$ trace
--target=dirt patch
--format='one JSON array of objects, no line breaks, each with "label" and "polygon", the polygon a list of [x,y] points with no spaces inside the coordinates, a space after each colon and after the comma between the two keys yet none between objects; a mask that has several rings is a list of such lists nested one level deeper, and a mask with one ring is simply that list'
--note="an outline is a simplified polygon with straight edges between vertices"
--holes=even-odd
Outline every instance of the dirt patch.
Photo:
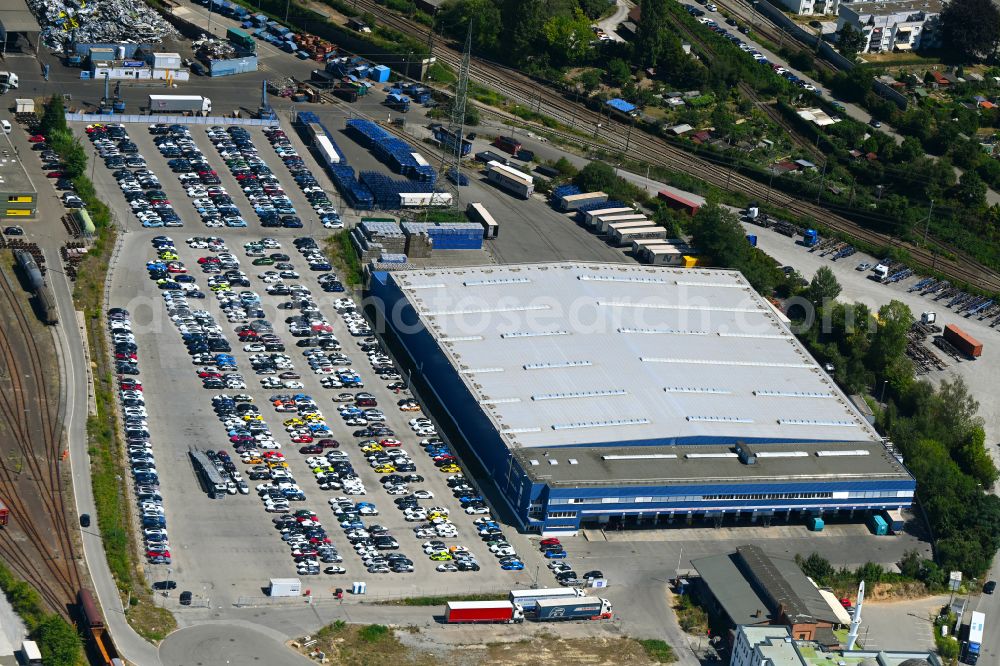
[{"label": "dirt patch", "polygon": [[[906,583],[877,583],[871,586],[866,585],[865,596],[865,601],[899,601],[925,598],[929,596],[926,586],[919,582],[908,582]],[[834,589],[834,593],[840,598],[846,596],[850,597],[857,593],[857,588]]]},{"label": "dirt patch", "polygon": [[478,666],[483,663],[498,666],[560,666],[567,663],[595,666],[617,666],[624,664],[639,666],[651,666],[673,660],[671,648],[658,641],[647,641],[650,645],[631,638],[619,637],[563,638],[545,631],[519,639],[447,645],[436,642],[433,636],[414,627],[390,628],[379,625],[353,625],[337,622],[324,628],[314,636],[316,643],[307,646],[292,641],[291,647],[317,660],[322,656],[331,664],[346,666],[382,666],[390,662],[395,666],[439,666],[443,663],[453,666]]}]

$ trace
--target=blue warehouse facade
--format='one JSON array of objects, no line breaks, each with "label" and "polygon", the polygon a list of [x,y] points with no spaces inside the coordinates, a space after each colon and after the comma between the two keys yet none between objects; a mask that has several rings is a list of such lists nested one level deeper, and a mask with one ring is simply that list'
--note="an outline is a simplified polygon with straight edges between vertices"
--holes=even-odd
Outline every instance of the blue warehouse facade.
[{"label": "blue warehouse facade", "polygon": [[[524,531],[546,534],[571,533],[588,526],[619,527],[677,524],[703,520],[769,522],[838,515],[862,520],[873,511],[910,507],[916,490],[913,478],[783,326],[735,272],[711,271],[692,283],[693,294],[674,293],[680,281],[672,270],[583,264],[544,264],[519,266],[371,273],[366,304],[381,334],[443,431],[483,484],[490,501]],[[567,318],[566,302],[600,315],[623,308],[603,325],[585,328]],[[639,328],[634,308],[656,311]],[[701,321],[658,320],[696,311]],[[668,293],[663,302],[650,305],[649,294]],[[732,328],[734,319],[744,319],[738,332]]]}]

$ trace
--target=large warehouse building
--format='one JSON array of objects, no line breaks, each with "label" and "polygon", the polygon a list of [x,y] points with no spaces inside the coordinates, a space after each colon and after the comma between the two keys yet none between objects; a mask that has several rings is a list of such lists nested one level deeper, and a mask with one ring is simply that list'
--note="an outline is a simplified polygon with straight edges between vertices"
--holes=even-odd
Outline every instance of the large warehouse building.
[{"label": "large warehouse building", "polygon": [[824,371],[791,334],[781,315],[736,272],[580,263],[557,263],[374,273],[370,282],[370,297],[386,337],[420,393],[430,399],[443,426],[459,436],[459,451],[473,453],[495,486],[494,499],[505,503],[522,529],[547,533],[571,531],[590,525],[644,525],[702,519],[796,519],[811,515],[851,514],[910,506],[916,486],[912,477]]}]

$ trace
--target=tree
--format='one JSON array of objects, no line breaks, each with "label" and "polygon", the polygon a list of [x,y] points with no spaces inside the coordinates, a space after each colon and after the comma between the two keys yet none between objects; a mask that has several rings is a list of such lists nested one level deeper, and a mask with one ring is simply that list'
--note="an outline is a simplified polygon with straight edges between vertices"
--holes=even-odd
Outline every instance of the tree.
[{"label": "tree", "polygon": [[569,64],[581,61],[591,49],[590,45],[592,34],[589,20],[580,9],[575,9],[571,16],[559,15],[554,16],[547,20],[542,28],[542,33],[547,44],[550,56],[556,64]]},{"label": "tree", "polygon": [[613,168],[609,165],[603,162],[597,161],[591,161],[578,173],[575,179],[576,184],[584,191],[602,191],[606,192],[615,187],[617,176]]},{"label": "tree", "polygon": [[974,171],[965,171],[961,177],[955,193],[955,198],[969,208],[978,209],[986,208],[986,200],[987,186],[980,176]]},{"label": "tree", "polygon": [[915,579],[920,577],[923,567],[923,561],[919,554],[914,548],[905,552],[899,564],[900,571],[904,576]]},{"label": "tree", "polygon": [[43,620],[36,632],[41,653],[45,663],[54,666],[75,666],[80,663],[83,656],[82,643],[79,636],[72,626],[59,616],[54,614]]},{"label": "tree", "polygon": [[57,130],[65,130],[67,127],[65,119],[65,111],[62,95],[53,95],[45,106],[39,125],[39,132],[43,135],[47,137]]},{"label": "tree", "polygon": [[504,39],[504,52],[509,59],[516,62],[523,62],[535,52],[535,46],[545,19],[544,5],[542,0],[503,0],[501,7],[501,22]]},{"label": "tree", "polygon": [[864,46],[864,34],[846,22],[837,34],[837,42],[838,48],[843,55],[853,62]]},{"label": "tree", "polygon": [[600,74],[598,70],[594,69],[589,69],[578,76],[577,80],[587,92],[592,92],[600,86]]},{"label": "tree", "polygon": [[969,63],[981,60],[994,61],[1000,41],[1000,9],[990,0],[954,0],[944,5],[941,12],[939,29],[943,45],[943,51],[963,62]]},{"label": "tree", "polygon": [[444,33],[464,42],[470,22],[472,26],[472,49],[481,52],[489,52],[494,50],[498,42],[502,25],[499,6],[491,0],[447,0],[438,12],[438,23]]},{"label": "tree", "polygon": [[609,80],[616,86],[621,87],[630,82],[632,77],[631,70],[626,62],[620,58],[614,58],[608,63],[607,72]]},{"label": "tree", "polygon": [[804,559],[801,555],[795,555],[795,560],[804,573],[818,583],[823,584],[831,579],[836,572],[830,562],[815,552],[814,552]]},{"label": "tree", "polygon": [[825,307],[827,303],[833,302],[840,293],[842,289],[833,272],[829,267],[825,266],[819,268],[810,283],[807,296],[814,306],[821,308]]},{"label": "tree", "polygon": [[907,334],[914,320],[911,310],[906,304],[892,299],[888,304],[883,305],[878,312],[878,327],[874,334],[869,352],[869,366],[875,368],[881,379],[888,379],[898,394],[912,381],[913,375],[912,365],[905,354],[907,343]]},{"label": "tree", "polygon": [[666,48],[669,37],[670,22],[668,17],[667,0],[641,0],[640,5],[642,19],[639,23],[635,41],[635,52],[637,60],[647,67],[656,67],[660,62],[661,56]]}]

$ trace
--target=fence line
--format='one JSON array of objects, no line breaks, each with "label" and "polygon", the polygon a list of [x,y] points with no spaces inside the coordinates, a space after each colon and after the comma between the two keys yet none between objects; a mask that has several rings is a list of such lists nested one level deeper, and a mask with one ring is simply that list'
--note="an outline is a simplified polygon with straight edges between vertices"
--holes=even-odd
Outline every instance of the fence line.
[{"label": "fence line", "polygon": [[67,121],[86,122],[92,122],[139,123],[148,124],[152,122],[171,124],[213,125],[278,126],[278,121],[274,120],[237,117],[215,116],[192,116],[157,114],[99,114],[72,112],[68,112],[64,114]]}]

